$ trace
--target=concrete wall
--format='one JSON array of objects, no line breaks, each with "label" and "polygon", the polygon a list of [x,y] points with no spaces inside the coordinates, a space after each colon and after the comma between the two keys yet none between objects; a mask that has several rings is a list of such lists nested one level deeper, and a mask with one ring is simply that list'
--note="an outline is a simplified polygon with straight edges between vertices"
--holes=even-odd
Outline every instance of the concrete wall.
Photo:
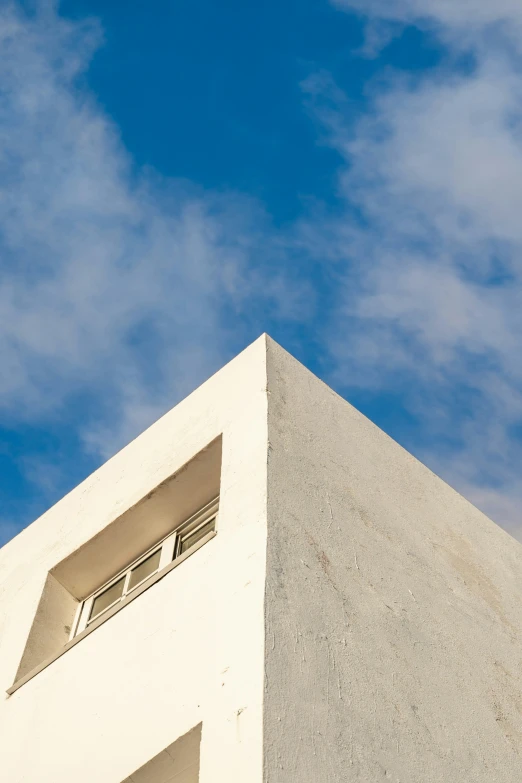
[{"label": "concrete wall", "polygon": [[396,783],[514,783],[522,778],[522,547],[278,347],[269,342],[268,363],[269,417],[268,509],[268,552],[265,617],[266,659],[264,718],[266,783],[373,783],[390,780]]},{"label": "concrete wall", "polygon": [[[200,783],[371,783],[388,780],[398,783],[513,783],[522,779],[522,547],[279,348],[263,337],[121,452],[0,551],[0,780],[12,783],[117,783],[137,777],[155,783],[160,768],[180,769],[172,743],[201,724]],[[134,519],[141,501],[222,434],[222,464],[218,534],[211,541],[8,697],[50,571],[72,591],[84,547],[118,520]]]},{"label": "concrete wall", "polygon": [[[132,443],[0,551],[0,779],[9,783],[121,783],[195,726],[202,724],[200,783],[256,782],[262,779],[263,613],[266,545],[266,481],[267,417],[265,342],[263,337]],[[4,692],[13,683],[48,574],[158,486],[222,433],[223,437],[220,511],[217,536],[156,584],[8,697]]]}]

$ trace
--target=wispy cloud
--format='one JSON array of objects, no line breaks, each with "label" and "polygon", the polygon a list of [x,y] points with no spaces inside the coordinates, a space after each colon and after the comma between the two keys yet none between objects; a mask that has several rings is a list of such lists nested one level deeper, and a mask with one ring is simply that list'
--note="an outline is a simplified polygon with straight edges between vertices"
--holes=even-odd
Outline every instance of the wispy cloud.
[{"label": "wispy cloud", "polygon": [[[448,60],[426,74],[389,73],[374,84],[370,111],[354,122],[353,110],[326,73],[305,82],[307,98],[342,160],[338,182],[339,209],[304,216],[297,226],[277,235],[260,205],[242,194],[207,192],[191,184],[137,169],[125,151],[115,127],[85,86],[85,71],[103,36],[95,21],[64,21],[51,2],[29,17],[14,3],[0,11],[0,418],[44,423],[78,405],[83,415],[73,422],[84,450],[101,459],[109,456],[225,361],[250,338],[281,316],[299,324],[297,330],[333,360],[335,385],[347,391],[355,385],[375,393],[393,391],[418,422],[417,437],[406,444],[439,473],[517,535],[521,535],[522,369],[518,355],[522,332],[522,231],[518,213],[522,197],[521,82],[517,35],[522,19],[518,1],[459,3],[442,0],[339,0],[337,6],[364,14],[373,25],[366,52],[383,45],[405,25],[415,24],[441,38]],[[59,487],[56,465],[44,470],[29,454],[21,466],[34,485]],[[325,291],[328,305],[319,324],[311,321],[314,284]],[[0,536],[14,533],[17,524],[0,522]]]},{"label": "wispy cloud", "polygon": [[339,8],[362,13],[370,23],[395,22],[401,24],[415,24],[433,29],[448,40],[452,40],[459,48],[485,40],[497,32],[507,37],[512,45],[518,46],[520,33],[522,29],[522,8],[517,0],[500,0],[494,3],[483,0],[467,0],[467,2],[453,2],[453,0],[332,0],[333,4]]},{"label": "wispy cloud", "polygon": [[[0,10],[0,322],[0,410],[10,419],[38,419],[51,415],[76,394],[91,395],[95,414],[80,428],[86,446],[105,457],[126,442],[242,346],[232,330],[231,313],[239,324],[247,321],[249,297],[276,311],[283,299],[285,286],[275,269],[258,263],[262,253],[269,264],[272,253],[266,217],[258,204],[238,194],[204,192],[189,183],[163,179],[154,172],[136,170],[121,143],[118,132],[85,86],[84,74],[93,53],[101,43],[101,33],[95,21],[71,22],[59,17],[53,4],[43,4],[36,15],[28,16],[14,3]],[[292,305],[299,310],[299,291]]]},{"label": "wispy cloud", "polygon": [[[343,283],[328,341],[339,369],[339,380],[374,388],[399,390],[407,407],[417,415],[419,423],[417,453],[500,522],[513,529],[521,525],[522,482],[519,469],[522,458],[522,365],[519,358],[522,333],[522,226],[519,215],[522,198],[522,146],[520,62],[512,46],[511,31],[522,22],[522,7],[514,1],[494,4],[479,0],[466,4],[409,0],[342,1],[336,5],[367,14],[369,18],[425,26],[440,35],[447,49],[447,61],[437,69],[419,77],[396,73],[375,86],[371,111],[354,125],[345,111],[337,89],[324,74],[306,82],[305,90],[328,130],[330,142],[345,159],[338,186],[347,208],[344,218],[306,227],[306,236],[329,257]],[[460,70],[454,66],[459,54],[471,49],[475,66]],[[484,37],[493,24],[496,36],[484,49]],[[458,35],[464,24],[474,35]]]}]

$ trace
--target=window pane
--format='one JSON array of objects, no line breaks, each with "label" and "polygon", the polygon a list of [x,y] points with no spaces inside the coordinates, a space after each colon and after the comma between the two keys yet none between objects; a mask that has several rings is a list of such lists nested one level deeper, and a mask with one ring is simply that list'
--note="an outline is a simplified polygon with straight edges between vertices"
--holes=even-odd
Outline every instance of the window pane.
[{"label": "window pane", "polygon": [[136,586],[151,575],[156,572],[159,566],[161,554],[161,549],[159,549],[142,562],[135,568],[132,570],[130,578],[128,590],[132,590]]},{"label": "window pane", "polygon": [[203,525],[202,527],[182,538],[180,550],[180,554],[182,554],[204,537],[204,536],[215,528],[215,517]]},{"label": "window pane", "polygon": [[90,621],[108,608],[122,597],[123,590],[125,579],[125,577],[123,577],[102,593],[96,597],[93,603],[90,618]]}]

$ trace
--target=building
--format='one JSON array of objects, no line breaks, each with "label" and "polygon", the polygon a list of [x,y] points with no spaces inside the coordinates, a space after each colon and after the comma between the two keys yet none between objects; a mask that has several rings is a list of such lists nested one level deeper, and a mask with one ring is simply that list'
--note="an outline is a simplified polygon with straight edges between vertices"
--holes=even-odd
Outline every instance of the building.
[{"label": "building", "polygon": [[268,338],[262,337],[0,550],[0,780],[5,783],[374,783],[514,783],[522,780],[522,547]]}]

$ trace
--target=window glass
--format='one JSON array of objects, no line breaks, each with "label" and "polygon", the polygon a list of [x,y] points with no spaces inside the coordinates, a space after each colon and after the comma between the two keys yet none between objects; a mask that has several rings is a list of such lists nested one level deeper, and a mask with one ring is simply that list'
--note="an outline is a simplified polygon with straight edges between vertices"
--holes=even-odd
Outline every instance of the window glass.
[{"label": "window glass", "polygon": [[206,523],[200,528],[189,534],[181,540],[180,554],[185,552],[200,540],[208,533],[214,529],[215,525],[215,518]]},{"label": "window glass", "polygon": [[[156,549],[142,560],[135,561],[135,565],[129,565],[125,573],[109,586],[96,593],[84,602],[74,629],[74,636],[85,630],[86,626],[105,612],[117,604],[139,586],[145,583],[158,572],[160,568],[166,568],[172,560],[194,548],[206,536],[215,529],[217,514],[217,502],[210,503],[199,513],[177,528],[161,542],[156,545]],[[197,520],[205,520],[201,525]]]},{"label": "window glass", "polygon": [[131,590],[147,578],[157,571],[160,563],[161,549],[159,549],[143,561],[131,571],[130,579],[128,588],[129,592]]},{"label": "window glass", "polygon": [[91,620],[107,609],[122,597],[125,580],[125,576],[124,576],[95,598],[89,619]]}]

